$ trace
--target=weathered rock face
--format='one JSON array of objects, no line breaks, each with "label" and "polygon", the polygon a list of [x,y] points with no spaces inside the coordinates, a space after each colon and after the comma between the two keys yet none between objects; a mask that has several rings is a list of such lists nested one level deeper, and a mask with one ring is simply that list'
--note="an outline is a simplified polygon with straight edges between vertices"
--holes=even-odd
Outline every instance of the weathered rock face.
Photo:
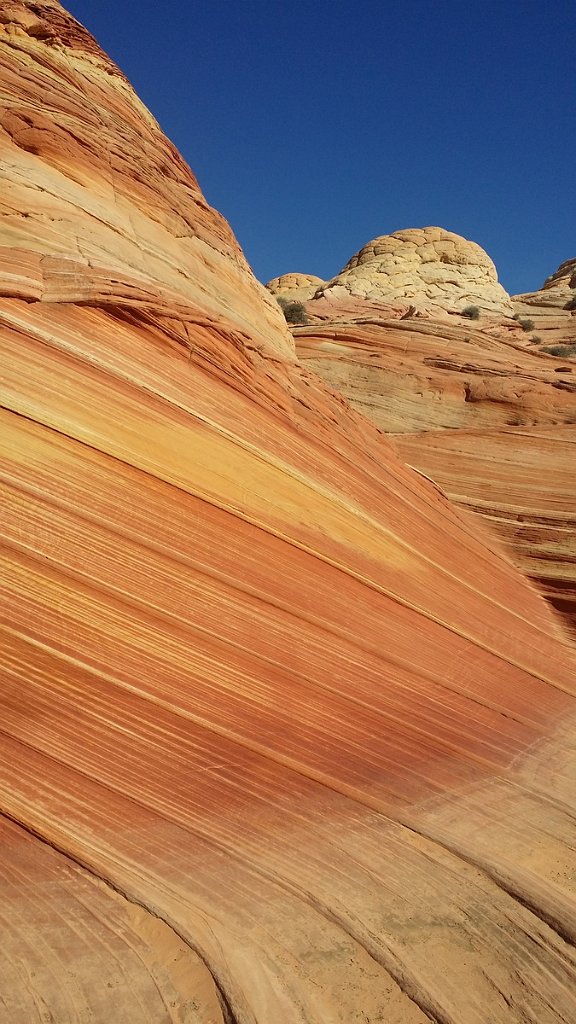
[{"label": "weathered rock face", "polygon": [[543,286],[543,290],[554,291],[560,290],[565,293],[568,288],[573,292],[576,287],[576,258],[572,258],[562,263],[554,274],[547,279]]},{"label": "weathered rock face", "polygon": [[284,297],[288,299],[304,302],[312,298],[320,286],[324,284],[321,278],[310,275],[295,273],[289,273],[273,279],[266,284],[266,288],[275,296]]},{"label": "weathered rock face", "polygon": [[332,324],[296,330],[299,358],[385,431],[395,435],[396,446],[406,460],[439,484],[450,498],[488,522],[506,542],[515,561],[565,617],[571,631],[576,633],[576,503],[572,454],[576,437],[576,364],[543,353],[516,324],[482,326],[482,321],[463,326],[438,319],[376,320],[369,323],[341,323],[336,317]]},{"label": "weathered rock face", "polygon": [[576,345],[576,259],[564,261],[553,275],[548,278],[541,289],[535,292],[514,296],[512,300],[517,317],[531,320],[542,345]]},{"label": "weathered rock face", "polygon": [[561,426],[576,423],[576,365],[553,357],[528,344],[519,327],[484,329],[472,323],[465,327],[438,319],[383,320],[375,317],[361,323],[337,321],[295,330],[299,358],[351,401],[386,433],[400,435],[432,430],[488,430],[515,427]]},{"label": "weathered rock face", "polygon": [[401,302],[408,302],[421,309],[439,308],[458,313],[471,304],[500,315],[513,313],[509,297],[498,281],[495,265],[481,247],[437,226],[421,229],[409,229],[376,238],[365,246],[351,259],[340,273],[319,290],[326,298],[344,302],[351,296],[392,305]]},{"label": "weathered rock face", "polygon": [[14,4],[3,7],[0,94],[20,126],[33,121],[33,140],[10,120],[0,136],[5,243],[0,304],[0,499],[2,684],[0,688],[0,901],[5,927],[0,952],[0,991],[10,1024],[168,1020],[249,1024],[324,1022],[567,1024],[576,1015],[574,861],[573,664],[548,607],[516,570],[433,486],[402,464],[379,431],[293,358],[290,338],[273,300],[255,283],[227,226],[204,203],[193,179],[121,77],[89,37],[56,3]]},{"label": "weathered rock face", "polygon": [[539,292],[529,293],[522,296],[514,296],[515,301],[523,299],[527,301],[538,298],[543,305],[547,298],[550,305],[563,307],[565,303],[574,298],[576,287],[576,259],[571,259],[562,263],[555,273],[548,277]]},{"label": "weathered rock face", "polygon": [[0,123],[5,161],[2,166],[0,261],[1,295],[25,299],[145,309],[153,315],[177,317],[180,324],[223,322],[237,332],[245,350],[256,349],[279,358],[292,358],[292,344],[279,309],[250,273],[240,249],[224,219],[207,205],[194,177],[125,80],[84,29],[67,16],[56,2],[28,4],[14,2],[3,6],[1,25],[6,85]]},{"label": "weathered rock face", "polygon": [[552,427],[519,427],[502,431],[462,432],[448,430],[398,438],[397,448],[407,462],[438,482],[451,498],[473,514],[477,524],[483,521],[504,540],[517,565],[536,582],[540,591],[560,614],[570,636],[576,641],[576,506],[574,480],[574,449],[576,434],[574,425]]}]

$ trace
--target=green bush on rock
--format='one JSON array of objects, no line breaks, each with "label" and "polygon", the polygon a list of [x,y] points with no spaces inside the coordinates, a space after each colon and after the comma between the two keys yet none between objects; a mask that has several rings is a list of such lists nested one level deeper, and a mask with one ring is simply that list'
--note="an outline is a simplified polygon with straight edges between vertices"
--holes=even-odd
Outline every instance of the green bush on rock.
[{"label": "green bush on rock", "polygon": [[571,344],[566,345],[559,344],[561,345],[544,346],[541,351],[545,352],[551,355],[556,356],[572,358],[576,358],[576,344],[571,345]]},{"label": "green bush on rock", "polygon": [[286,299],[280,296],[277,300],[283,311],[287,323],[295,325],[304,325],[308,324],[308,317],[304,305],[300,302]]}]

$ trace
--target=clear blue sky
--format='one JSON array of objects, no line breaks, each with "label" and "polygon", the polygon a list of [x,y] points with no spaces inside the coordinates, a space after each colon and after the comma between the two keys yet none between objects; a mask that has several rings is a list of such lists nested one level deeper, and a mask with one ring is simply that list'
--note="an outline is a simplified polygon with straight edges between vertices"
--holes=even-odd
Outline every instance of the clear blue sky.
[{"label": "clear blue sky", "polygon": [[117,0],[113,3],[68,0],[67,6],[117,62],[193,169],[208,200],[228,218],[257,276],[264,281],[283,272],[298,271],[330,278],[370,238],[402,228],[438,224],[480,243],[496,263],[502,284],[512,293],[536,289],[563,260],[576,257],[576,0],[277,0]]}]

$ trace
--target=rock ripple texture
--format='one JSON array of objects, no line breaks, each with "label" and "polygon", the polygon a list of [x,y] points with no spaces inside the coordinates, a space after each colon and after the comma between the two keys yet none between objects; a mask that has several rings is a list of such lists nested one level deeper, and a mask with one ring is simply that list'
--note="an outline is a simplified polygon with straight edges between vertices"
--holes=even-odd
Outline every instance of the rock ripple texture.
[{"label": "rock ripple texture", "polygon": [[535,590],[436,488],[401,462],[380,432],[294,357],[292,342],[274,302],[255,282],[228,227],[205,203],[193,177],[119,73],[84,30],[55,3],[3,4],[0,32],[2,215],[0,437],[1,539],[0,836],[0,988],[3,1017],[12,1024],[130,1021],[193,1024],[425,1024],[570,1024],[575,1020],[574,666],[553,616]]},{"label": "rock ripple texture", "polygon": [[351,296],[392,305],[406,300],[422,310],[437,307],[458,313],[471,304],[500,315],[513,312],[509,297],[499,282],[493,262],[480,246],[442,228],[427,227],[399,231],[374,239],[353,256],[338,275],[319,289],[319,293],[332,300],[344,300]]}]

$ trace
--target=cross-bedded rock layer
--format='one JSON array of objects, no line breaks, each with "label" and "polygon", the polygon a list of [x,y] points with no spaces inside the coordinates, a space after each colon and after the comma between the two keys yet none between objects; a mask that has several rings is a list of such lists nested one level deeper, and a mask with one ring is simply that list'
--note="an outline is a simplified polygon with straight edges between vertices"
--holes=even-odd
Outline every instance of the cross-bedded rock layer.
[{"label": "cross-bedded rock layer", "polygon": [[0,783],[3,941],[0,990],[10,1023],[133,1020],[254,1024],[324,1022],[567,1024],[575,1016],[573,786],[574,668],[555,622],[538,594],[434,487],[400,462],[380,432],[296,360],[281,315],[252,277],[227,226],[204,202],[193,178],[95,42],[55,3],[14,3],[3,8],[0,78],[5,114],[0,138],[4,212],[0,310],[1,382],[0,390],[1,586]]},{"label": "cross-bedded rock layer", "polygon": [[372,315],[359,322],[339,320],[296,331],[299,359],[341,392],[384,431],[396,435],[397,448],[405,459],[439,484],[451,499],[483,518],[504,539],[515,561],[565,617],[572,633],[576,625],[576,490],[573,452],[576,441],[576,363],[544,354],[513,321],[492,324],[412,318],[400,322]]},{"label": "cross-bedded rock layer", "polygon": [[568,345],[576,346],[576,260],[572,259],[562,263],[556,272],[547,279],[541,289],[535,292],[514,296],[512,300],[516,314],[521,319],[531,319],[541,344],[545,346]]}]

